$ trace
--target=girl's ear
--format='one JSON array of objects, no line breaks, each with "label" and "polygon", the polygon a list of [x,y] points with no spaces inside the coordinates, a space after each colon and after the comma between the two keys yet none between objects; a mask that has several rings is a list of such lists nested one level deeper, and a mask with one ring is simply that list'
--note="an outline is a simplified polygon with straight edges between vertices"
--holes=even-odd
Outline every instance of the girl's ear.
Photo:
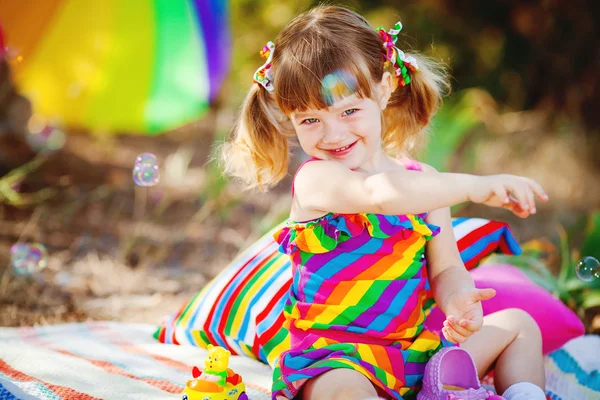
[{"label": "girl's ear", "polygon": [[382,110],[386,108],[391,95],[393,91],[393,79],[391,74],[387,71],[383,73],[381,81],[378,86],[378,96],[379,104]]}]

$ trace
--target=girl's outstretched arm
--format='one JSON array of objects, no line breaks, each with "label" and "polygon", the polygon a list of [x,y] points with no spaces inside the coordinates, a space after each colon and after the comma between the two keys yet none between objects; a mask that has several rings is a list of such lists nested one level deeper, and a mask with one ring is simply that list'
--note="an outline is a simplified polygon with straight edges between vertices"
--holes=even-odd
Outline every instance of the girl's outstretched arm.
[{"label": "girl's outstretched arm", "polygon": [[[342,213],[377,213],[390,215],[417,214],[451,206],[466,201],[472,201],[492,206],[509,208],[519,216],[524,217],[535,211],[535,195],[544,200],[545,193],[539,185],[531,179],[510,175],[479,176],[455,173],[440,173],[434,170],[417,171],[397,170],[370,175],[351,170],[336,161],[317,161],[306,164],[298,173],[294,183],[297,203],[303,210]],[[509,193],[513,195],[520,207],[510,207]]]}]

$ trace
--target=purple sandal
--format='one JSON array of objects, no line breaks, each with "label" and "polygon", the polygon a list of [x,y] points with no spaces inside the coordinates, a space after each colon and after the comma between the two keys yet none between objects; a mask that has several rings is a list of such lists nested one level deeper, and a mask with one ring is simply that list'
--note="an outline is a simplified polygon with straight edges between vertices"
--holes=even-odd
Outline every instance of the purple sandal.
[{"label": "purple sandal", "polygon": [[448,347],[442,349],[430,359],[425,368],[422,388],[417,396],[417,400],[504,400],[503,397],[496,395],[492,392],[487,390],[480,385],[475,365],[472,359],[467,351],[458,347]]}]

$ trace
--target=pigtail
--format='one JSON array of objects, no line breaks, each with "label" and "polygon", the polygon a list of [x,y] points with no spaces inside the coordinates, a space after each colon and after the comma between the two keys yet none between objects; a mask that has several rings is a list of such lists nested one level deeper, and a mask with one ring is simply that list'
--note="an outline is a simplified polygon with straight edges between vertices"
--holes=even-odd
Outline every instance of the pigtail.
[{"label": "pigtail", "polygon": [[398,85],[392,94],[384,113],[384,124],[383,142],[386,152],[390,154],[406,153],[413,155],[426,145],[427,128],[431,120],[441,105],[443,96],[449,93],[450,85],[447,79],[447,75],[444,65],[423,56],[411,54],[418,62],[419,70],[410,72],[410,83],[404,86]]},{"label": "pigtail", "polygon": [[232,132],[232,139],[221,147],[221,161],[224,172],[241,180],[247,188],[257,188],[265,190],[277,184],[287,173],[289,158],[289,146],[287,137],[294,131],[288,118],[279,111],[271,94],[258,84],[253,84],[243,104],[241,114]]}]

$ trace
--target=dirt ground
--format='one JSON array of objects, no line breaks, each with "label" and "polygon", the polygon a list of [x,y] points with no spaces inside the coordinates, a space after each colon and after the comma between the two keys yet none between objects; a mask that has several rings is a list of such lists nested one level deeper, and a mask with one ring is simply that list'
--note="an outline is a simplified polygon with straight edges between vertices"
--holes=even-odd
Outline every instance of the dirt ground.
[{"label": "dirt ground", "polygon": [[[20,191],[33,191],[50,184],[56,191],[49,200],[30,207],[17,207],[0,204],[0,326],[18,326],[98,319],[157,323],[165,316],[171,313],[225,267],[236,255],[286,215],[290,203],[289,178],[274,191],[267,194],[241,192],[235,184],[223,183],[218,170],[205,168],[204,161],[208,149],[206,135],[197,134],[215,121],[194,126],[188,133],[154,137],[95,137],[87,135],[71,135],[64,149],[50,156],[44,164],[21,183]],[[574,223],[579,217],[600,206],[600,189],[597,163],[580,155],[581,143],[571,138],[551,137],[544,140],[531,140],[524,131],[511,136],[497,136],[478,144],[480,156],[474,171],[485,175],[504,171],[532,176],[545,186],[552,201],[541,207],[538,214],[526,220],[511,217],[506,211],[474,206],[462,208],[458,215],[508,220],[520,241],[541,237],[556,239],[556,225]],[[15,242],[24,240],[43,243],[49,250],[48,268],[33,277],[14,277],[9,266],[9,249]],[[135,187],[130,176],[135,156],[143,152],[155,153],[162,162],[160,184],[151,188]],[[231,121],[227,118],[216,125],[227,126]],[[521,151],[514,152],[515,142]]]}]

